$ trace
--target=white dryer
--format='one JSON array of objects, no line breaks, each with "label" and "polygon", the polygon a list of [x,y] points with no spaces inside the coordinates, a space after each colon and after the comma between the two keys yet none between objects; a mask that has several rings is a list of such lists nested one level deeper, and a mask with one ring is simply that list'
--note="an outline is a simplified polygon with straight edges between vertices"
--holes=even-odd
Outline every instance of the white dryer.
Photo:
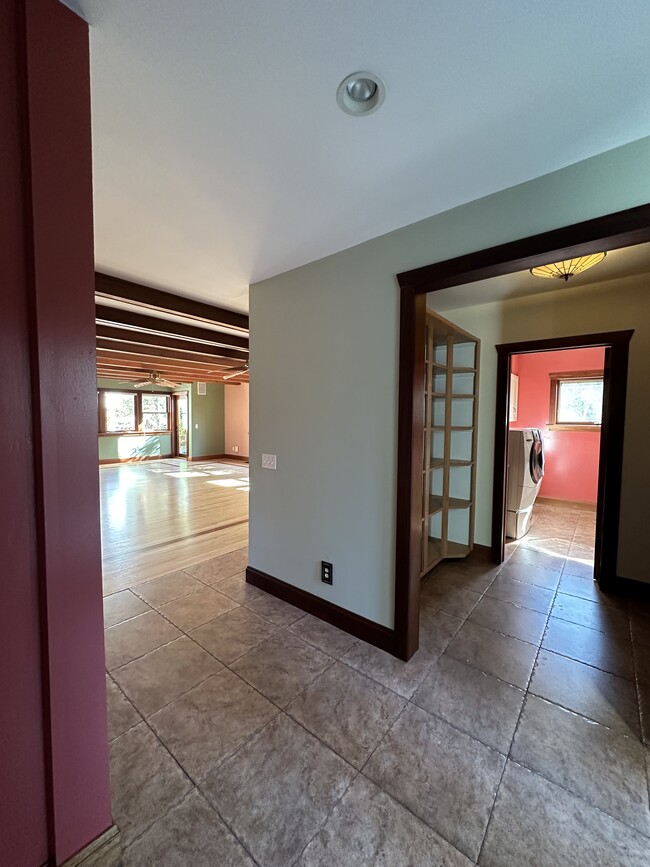
[{"label": "white dryer", "polygon": [[544,454],[542,433],[539,429],[510,429],[508,439],[507,492],[506,535],[511,538],[518,539],[524,536],[529,530],[533,507],[544,472]]}]

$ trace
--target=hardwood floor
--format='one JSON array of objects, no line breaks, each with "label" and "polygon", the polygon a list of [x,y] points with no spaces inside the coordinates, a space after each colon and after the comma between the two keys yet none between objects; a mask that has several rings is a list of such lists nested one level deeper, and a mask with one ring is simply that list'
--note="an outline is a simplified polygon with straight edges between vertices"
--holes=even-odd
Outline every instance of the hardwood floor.
[{"label": "hardwood floor", "polygon": [[100,466],[100,482],[104,591],[105,595],[243,547],[248,541],[248,465],[209,461],[188,463],[179,459]]}]

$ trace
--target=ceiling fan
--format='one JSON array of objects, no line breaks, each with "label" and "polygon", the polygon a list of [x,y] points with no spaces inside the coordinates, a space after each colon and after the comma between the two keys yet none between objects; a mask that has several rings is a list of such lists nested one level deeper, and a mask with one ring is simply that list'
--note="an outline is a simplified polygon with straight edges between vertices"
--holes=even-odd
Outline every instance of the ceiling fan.
[{"label": "ceiling fan", "polygon": [[151,371],[148,375],[146,379],[132,384],[134,388],[141,388],[152,385],[158,386],[175,387],[181,384],[181,383],[170,381],[163,378],[159,372],[155,371]]},{"label": "ceiling fan", "polygon": [[247,361],[241,366],[236,368],[232,368],[231,372],[223,376],[223,380],[226,381],[232,379],[249,371],[249,362]]}]

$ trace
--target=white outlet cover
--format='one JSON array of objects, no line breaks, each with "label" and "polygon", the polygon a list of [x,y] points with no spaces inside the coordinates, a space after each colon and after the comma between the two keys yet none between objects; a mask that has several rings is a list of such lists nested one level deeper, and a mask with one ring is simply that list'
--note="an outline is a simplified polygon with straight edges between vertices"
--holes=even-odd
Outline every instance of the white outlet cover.
[{"label": "white outlet cover", "polygon": [[276,470],[276,463],[277,459],[276,455],[266,454],[262,454],[262,467],[267,469]]}]

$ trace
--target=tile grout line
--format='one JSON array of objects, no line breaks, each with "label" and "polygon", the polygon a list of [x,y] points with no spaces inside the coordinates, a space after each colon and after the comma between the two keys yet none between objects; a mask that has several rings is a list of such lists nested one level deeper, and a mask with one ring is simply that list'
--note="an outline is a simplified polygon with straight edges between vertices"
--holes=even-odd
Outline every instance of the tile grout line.
[{"label": "tile grout line", "polygon": [[526,686],[522,703],[517,719],[503,767],[499,781],[495,791],[495,795],[483,835],[476,862],[479,864],[481,859],[481,855],[483,851],[494,812],[510,757],[515,739],[520,725],[530,692],[530,687],[544,639],[547,629],[554,603],[557,596],[560,581],[559,580],[550,606],[543,634],[536,652]]}]

